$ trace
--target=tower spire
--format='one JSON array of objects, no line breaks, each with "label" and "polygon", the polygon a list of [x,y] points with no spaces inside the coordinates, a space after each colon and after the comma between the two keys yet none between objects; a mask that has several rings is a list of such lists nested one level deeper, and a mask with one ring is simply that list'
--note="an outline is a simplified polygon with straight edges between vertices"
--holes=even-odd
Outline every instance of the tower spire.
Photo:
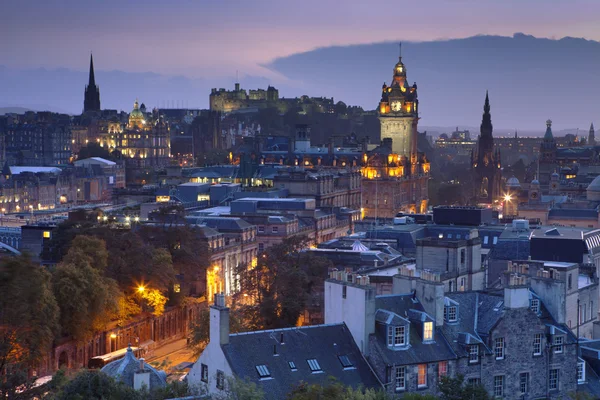
[{"label": "tower spire", "polygon": [[493,127],[491,120],[490,108],[489,95],[486,89],[486,96],[484,106],[484,111],[481,124],[480,129],[481,136],[492,136]]},{"label": "tower spire", "polygon": [[88,86],[92,86],[91,87],[95,86],[95,79],[93,63],[93,56],[91,52],[90,57],[90,62],[89,75],[89,79]]},{"label": "tower spire", "polygon": [[401,61],[402,57],[402,42],[399,42],[399,58]]}]

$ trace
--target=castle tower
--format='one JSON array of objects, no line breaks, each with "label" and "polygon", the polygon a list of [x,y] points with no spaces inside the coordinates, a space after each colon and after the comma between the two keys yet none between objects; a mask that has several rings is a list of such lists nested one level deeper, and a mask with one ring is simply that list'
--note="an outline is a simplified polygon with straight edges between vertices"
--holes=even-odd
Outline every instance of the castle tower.
[{"label": "castle tower", "polygon": [[591,123],[588,136],[588,145],[593,146],[596,144],[595,139],[595,132],[593,123]]},{"label": "castle tower", "polygon": [[477,152],[473,157],[473,163],[472,167],[474,172],[475,193],[476,201],[479,202],[491,203],[500,196],[501,188],[501,163],[499,151],[494,151],[493,128],[491,118],[489,97],[487,91],[484,106],[484,111],[480,128],[480,134],[478,139]]},{"label": "castle tower", "polygon": [[415,173],[417,162],[417,138],[418,110],[417,87],[416,83],[411,86],[408,85],[406,77],[406,69],[401,56],[400,57],[394,68],[392,81],[389,87],[384,83],[382,90],[382,97],[378,107],[378,111],[381,129],[381,139],[390,138],[393,140],[393,152],[409,160],[411,165],[411,173]]},{"label": "castle tower", "polygon": [[93,57],[94,56],[90,55],[90,60],[89,79],[88,84],[85,88],[84,97],[84,113],[89,112],[100,111],[100,98],[99,87],[96,85],[95,80],[94,70],[93,63]]}]

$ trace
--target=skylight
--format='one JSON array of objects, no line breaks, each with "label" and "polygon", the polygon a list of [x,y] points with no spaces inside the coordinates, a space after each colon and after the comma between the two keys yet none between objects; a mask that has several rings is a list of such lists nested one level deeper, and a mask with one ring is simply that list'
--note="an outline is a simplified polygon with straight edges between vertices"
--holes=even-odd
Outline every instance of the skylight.
[{"label": "skylight", "polygon": [[271,376],[270,372],[267,366],[265,365],[257,365],[256,368],[260,378],[267,378]]},{"label": "skylight", "polygon": [[339,355],[338,358],[344,368],[352,368],[353,366],[352,362],[349,359],[347,355]]},{"label": "skylight", "polygon": [[322,370],[317,360],[315,359],[308,359],[307,362],[312,372],[318,372],[322,371]]},{"label": "skylight", "polygon": [[290,368],[292,371],[296,371],[297,369],[296,364],[295,366],[295,362],[291,361],[288,362]]}]

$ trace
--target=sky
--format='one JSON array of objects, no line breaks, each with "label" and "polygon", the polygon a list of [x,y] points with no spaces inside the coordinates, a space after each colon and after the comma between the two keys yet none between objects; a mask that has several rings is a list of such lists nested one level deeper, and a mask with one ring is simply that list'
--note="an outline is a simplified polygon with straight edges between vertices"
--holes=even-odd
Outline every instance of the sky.
[{"label": "sky", "polygon": [[[265,67],[272,59],[331,45],[360,44],[385,41],[425,41],[467,37],[479,34],[494,34],[510,36],[517,31],[540,37],[557,38],[569,36],[600,40],[597,18],[600,13],[600,0],[435,0],[409,1],[302,0],[235,0],[221,1],[199,0],[147,0],[143,1],[87,0],[3,0],[0,15],[0,65],[11,72],[40,69],[64,69],[82,72],[87,71],[90,51],[94,54],[96,68],[101,71],[117,70],[126,73],[151,73],[172,77],[179,76],[194,80],[218,80],[227,77],[261,77],[274,84],[294,80]],[[10,100],[0,97],[0,107]],[[289,97],[302,93],[283,93]]]}]

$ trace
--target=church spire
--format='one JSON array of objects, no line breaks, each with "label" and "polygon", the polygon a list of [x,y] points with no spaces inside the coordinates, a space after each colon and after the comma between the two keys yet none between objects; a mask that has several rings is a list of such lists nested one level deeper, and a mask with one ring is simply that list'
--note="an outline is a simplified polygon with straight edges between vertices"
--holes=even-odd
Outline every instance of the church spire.
[{"label": "church spire", "polygon": [[93,63],[93,56],[94,55],[90,54],[90,62],[89,75],[89,79],[88,86],[92,86],[92,87],[96,85],[95,83],[95,79]]},{"label": "church spire", "polygon": [[492,136],[493,126],[492,126],[490,110],[490,105],[488,91],[486,91],[486,96],[484,106],[484,111],[480,128],[480,132],[481,136]]}]

